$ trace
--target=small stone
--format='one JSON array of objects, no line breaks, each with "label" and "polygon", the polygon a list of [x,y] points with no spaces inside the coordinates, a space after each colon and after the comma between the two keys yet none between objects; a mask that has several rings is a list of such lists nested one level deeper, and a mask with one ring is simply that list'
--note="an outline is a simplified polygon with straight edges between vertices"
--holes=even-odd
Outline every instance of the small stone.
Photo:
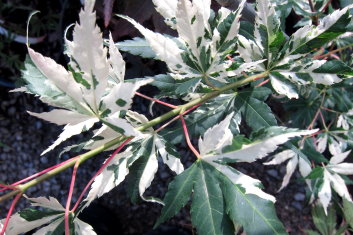
[{"label": "small stone", "polygon": [[272,177],[276,178],[280,177],[278,175],[278,171],[274,169],[270,169],[266,171],[268,175],[272,176]]},{"label": "small stone", "polygon": [[15,135],[16,140],[20,141],[21,139],[22,141],[22,133],[21,132],[17,132]]},{"label": "small stone", "polygon": [[296,201],[292,202],[291,204],[294,208],[298,210],[302,210],[303,208],[302,204]]},{"label": "small stone", "polygon": [[16,112],[16,108],[13,106],[9,108],[7,112],[9,116],[14,116]]},{"label": "small stone", "polygon": [[306,196],[302,193],[297,193],[294,195],[294,199],[297,201],[304,201],[305,197]]},{"label": "small stone", "polygon": [[41,156],[40,161],[42,164],[47,164],[48,162],[48,161],[47,157],[42,157]]},{"label": "small stone", "polygon": [[35,124],[35,128],[37,129],[41,129],[42,125],[42,122],[40,121],[36,121]]},{"label": "small stone", "polygon": [[170,177],[170,175],[166,172],[161,172],[160,175],[161,180],[162,179],[166,179]]}]

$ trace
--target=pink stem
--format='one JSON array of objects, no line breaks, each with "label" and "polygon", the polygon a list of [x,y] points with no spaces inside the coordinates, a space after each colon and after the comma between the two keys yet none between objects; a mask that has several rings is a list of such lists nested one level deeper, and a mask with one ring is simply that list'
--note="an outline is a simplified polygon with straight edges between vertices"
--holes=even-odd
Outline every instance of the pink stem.
[{"label": "pink stem", "polygon": [[181,114],[184,115],[190,112],[203,104],[204,103],[200,103],[200,104],[195,105],[190,108],[183,113]]},{"label": "pink stem", "polygon": [[187,143],[189,147],[198,159],[202,158],[201,157],[197,150],[195,149],[190,140],[190,138],[188,132],[187,126],[184,119],[182,115],[180,115],[180,119],[182,123],[183,128],[186,140]]},{"label": "pink stem", "polygon": [[231,61],[234,62],[234,59],[228,55],[229,56],[225,56]]},{"label": "pink stem", "polygon": [[332,0],[329,0],[326,4],[322,9],[322,13],[325,12],[325,11],[330,4],[331,4]]},{"label": "pink stem", "polygon": [[135,92],[135,94],[146,99],[156,102],[169,107],[174,109],[178,107],[178,106],[173,105],[162,101],[154,98],[152,98],[142,94],[143,93]]},{"label": "pink stem", "polygon": [[44,170],[26,178],[16,182],[11,185],[11,186],[15,186],[32,179],[37,177],[48,172],[49,171],[53,169],[55,169],[67,163],[68,162],[70,162],[75,160],[80,156],[75,156],[77,157],[72,158],[58,164],[48,168]]},{"label": "pink stem", "polygon": [[74,188],[76,177],[78,167],[80,163],[80,159],[77,159],[73,169],[72,177],[70,187],[68,196],[65,211],[65,218],[64,216],[65,222],[65,235],[70,235],[69,220],[70,206],[72,198],[72,196]]},{"label": "pink stem", "polygon": [[23,193],[18,193],[20,194],[17,194],[12,203],[9,210],[4,224],[1,232],[0,235],[4,235],[9,222],[11,216],[15,207],[15,206],[20,198],[21,198],[22,194]]},{"label": "pink stem", "polygon": [[[9,187],[13,187],[15,190],[15,186],[16,186],[22,183],[30,180],[48,172],[48,171],[52,171],[51,170],[59,167],[67,163],[68,162],[73,161],[80,156],[75,156],[77,157],[72,158],[58,164],[44,170],[40,172],[34,174],[26,178],[16,182],[8,186]],[[3,188],[5,189],[0,189],[0,192],[7,190],[7,188]]]},{"label": "pink stem", "polygon": [[16,187],[11,185],[6,185],[0,184],[0,187],[4,188],[4,190],[11,189],[16,189]]},{"label": "pink stem", "polygon": [[269,82],[269,79],[267,79],[263,81],[254,87],[259,87]]},{"label": "pink stem", "polygon": [[79,197],[76,203],[71,211],[73,211],[74,212],[77,208],[83,197],[88,189],[95,179],[105,168],[111,161],[115,156],[115,155],[119,153],[124,146],[134,138],[132,137],[131,137],[127,139],[112,153],[112,154],[102,166],[95,174],[87,184],[82,192]]},{"label": "pink stem", "polygon": [[[171,120],[166,123],[160,127],[155,131],[157,133],[169,125],[181,117],[179,116],[177,116],[175,117]],[[181,114],[184,115],[190,112],[198,107],[204,103],[199,103],[201,104],[198,104],[190,108],[183,113]]]}]

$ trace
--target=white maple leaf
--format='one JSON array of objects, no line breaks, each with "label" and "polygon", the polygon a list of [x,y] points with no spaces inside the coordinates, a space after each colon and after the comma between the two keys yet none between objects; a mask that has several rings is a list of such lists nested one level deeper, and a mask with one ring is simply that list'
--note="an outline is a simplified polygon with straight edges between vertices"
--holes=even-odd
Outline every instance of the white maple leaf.
[{"label": "white maple leaf", "polygon": [[[146,165],[142,171],[138,186],[140,196],[143,200],[159,202],[152,199],[146,199],[143,195],[146,190],[151,184],[158,169],[158,165],[157,152],[160,155],[164,163],[173,171],[177,174],[181,174],[184,169],[180,159],[173,155],[169,149],[167,148],[165,140],[163,139],[154,132],[153,128],[148,128],[146,131],[134,139],[135,141],[144,139],[153,138],[151,151],[148,158]],[[117,154],[99,175],[95,179],[85,200],[85,205],[81,209],[81,210],[88,206],[93,200],[100,197],[119,185],[125,178],[129,171],[129,167],[137,160],[134,156],[130,148],[129,148],[122,153]],[[116,132],[107,126],[104,126],[97,131],[93,139],[99,137],[98,140],[92,141],[84,148],[91,149],[104,144],[116,138]],[[131,124],[132,126],[136,127],[148,122],[148,120],[144,115],[131,111],[127,111],[127,119]],[[149,141],[142,141],[140,148],[145,148],[148,142]]]},{"label": "white maple leaf", "polygon": [[347,145],[347,140],[344,139],[340,137],[333,132],[328,132],[330,133],[324,133],[319,135],[319,137],[316,142],[317,150],[318,152],[323,153],[326,149],[328,147],[330,153],[333,155],[339,154],[346,149]]},{"label": "white maple leaf", "polygon": [[175,24],[176,12],[178,1],[179,0],[152,0],[155,6],[155,8],[164,18],[165,23],[174,29],[176,28]]},{"label": "white maple leaf", "polygon": [[347,158],[351,151],[346,151],[348,152],[339,153],[333,156],[330,160],[328,164],[324,167],[323,178],[323,183],[318,193],[319,200],[322,205],[327,215],[327,208],[331,200],[332,194],[331,187],[336,191],[338,195],[348,200],[349,201],[353,201],[350,195],[344,180],[339,174],[348,175],[353,175],[353,163],[346,163],[342,162]]},{"label": "white maple leaf", "polygon": [[[95,25],[96,19],[94,11],[93,13],[94,1],[86,1],[84,9],[80,14],[80,24],[76,24],[73,35],[73,42],[66,40],[68,49],[67,53],[70,57],[71,61],[69,66],[70,72],[60,65],[51,59],[43,56],[30,48],[28,50],[31,59],[36,67],[47,80],[45,80],[46,85],[62,92],[65,96],[69,97],[72,107],[69,107],[65,104],[55,106],[65,109],[55,109],[47,113],[29,113],[34,116],[59,125],[65,125],[64,130],[56,141],[47,149],[42,154],[42,155],[53,149],[62,142],[74,135],[90,129],[97,122],[101,121],[112,128],[116,131],[127,136],[135,136],[140,134],[125,120],[119,117],[119,112],[130,109],[132,102],[132,98],[139,87],[148,83],[153,80],[147,80],[136,82],[124,82],[125,64],[119,51],[114,45],[112,37],[110,35],[109,58],[107,60],[107,49],[103,47],[103,40],[99,28]],[[59,96],[53,93],[52,96]],[[111,78],[113,82],[107,80]],[[22,91],[28,89],[25,87]]]},{"label": "white maple leaf", "polygon": [[[238,35],[240,14],[246,1],[244,0],[240,3],[239,8],[236,12],[232,12],[223,8],[218,12],[221,14],[219,24],[224,24],[211,30],[209,22],[211,14],[210,6],[211,0],[184,0],[176,1],[154,0],[157,9],[178,32],[179,36],[178,39],[183,45],[179,46],[175,41],[168,37],[151,31],[145,28],[134,20],[125,16],[120,16],[127,20],[135,26],[144,36],[152,48],[156,53],[158,58],[165,61],[172,73],[171,76],[177,79],[200,77],[210,78],[225,82],[224,77],[231,74],[233,76],[241,73],[227,73],[227,69],[233,64],[224,62],[224,56],[225,50],[234,46]],[[205,37],[206,33],[211,34],[211,37]],[[225,19],[229,16],[229,20]]]},{"label": "white maple leaf", "polygon": [[[81,210],[90,205],[93,200],[100,197],[106,193],[110,191],[121,183],[129,172],[128,165],[127,163],[132,154],[129,149],[123,152],[118,154],[114,157],[100,174],[96,177],[86,198],[84,201],[85,203]],[[113,166],[117,166],[112,171],[111,167]]]},{"label": "white maple leaf", "polygon": [[[300,174],[304,177],[308,176],[312,169],[310,163],[298,155],[298,154],[291,150],[285,150],[275,155],[271,161],[264,163],[264,165],[278,165],[286,161],[287,160],[289,160],[286,166],[286,173],[283,179],[282,184],[279,190],[277,191],[280,191],[285,187],[287,186],[292,175],[298,166],[299,166],[299,170]],[[310,180],[306,180],[307,183],[310,188]]]},{"label": "white maple leaf", "polygon": [[290,138],[303,135],[307,135],[315,132],[317,130],[311,131],[302,131],[292,130],[285,132],[287,130],[280,130],[285,133],[276,133],[276,130],[266,138],[248,145],[244,145],[238,150],[222,153],[222,149],[232,143],[233,136],[229,129],[229,125],[233,114],[229,114],[222,122],[207,130],[203,138],[199,142],[199,146],[201,157],[201,159],[211,164],[219,170],[223,174],[236,184],[240,184],[245,189],[246,193],[251,193],[267,200],[275,201],[274,197],[263,192],[259,187],[260,183],[261,182],[237,171],[229,166],[224,164],[228,162],[252,162],[258,159],[260,159],[277,149],[278,145],[285,143]]},{"label": "white maple leaf", "polygon": [[[49,213],[48,215],[38,219],[28,218],[29,220],[25,219],[28,217],[22,217],[20,212],[15,214],[11,216],[7,227],[4,235],[16,235],[20,234],[25,233],[34,229],[42,226],[48,224],[48,225],[43,227],[34,233],[34,235],[51,234],[57,227],[63,223],[65,213],[65,209],[55,198],[51,197],[48,199],[44,197],[40,197],[36,198],[28,198],[32,206],[46,208],[44,209],[50,210],[51,214]],[[94,235],[96,234],[91,226],[88,224],[75,217],[73,221],[73,224],[75,228],[75,234],[82,235]],[[0,220],[0,230],[2,227],[5,219]],[[53,215],[54,211],[56,213]]]},{"label": "white maple leaf", "polygon": [[353,109],[352,109],[347,112],[339,115],[337,122],[337,125],[336,125],[338,128],[341,127],[345,130],[349,130],[350,128],[353,124],[353,118],[352,120],[353,113]]}]

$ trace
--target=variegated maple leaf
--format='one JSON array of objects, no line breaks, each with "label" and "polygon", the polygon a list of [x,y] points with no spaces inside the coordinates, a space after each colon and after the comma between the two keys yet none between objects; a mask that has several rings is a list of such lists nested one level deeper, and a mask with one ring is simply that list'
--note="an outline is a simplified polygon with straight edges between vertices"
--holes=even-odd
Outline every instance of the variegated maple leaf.
[{"label": "variegated maple leaf", "polygon": [[233,114],[231,114],[218,124],[207,130],[199,142],[200,157],[193,165],[177,176],[169,186],[169,190],[164,199],[165,206],[162,210],[162,214],[157,225],[174,216],[189,200],[190,194],[192,194],[191,215],[192,221],[200,234],[234,234],[234,225],[242,225],[246,234],[285,234],[285,229],[276,216],[273,204],[275,198],[261,190],[261,182],[246,175],[227,165],[227,163],[246,162],[253,162],[266,156],[277,148],[281,144],[293,137],[314,133],[311,131],[301,131],[276,127],[269,128],[259,133],[261,139],[251,142],[240,136],[234,137],[229,127]]},{"label": "variegated maple leaf", "polygon": [[277,93],[287,96],[289,98],[298,98],[298,94],[297,87],[311,83],[330,85],[342,81],[338,75],[352,75],[352,69],[341,61],[337,60],[333,60],[329,61],[312,59],[310,54],[314,49],[319,48],[347,31],[347,27],[350,22],[351,17],[349,13],[350,6],[346,7],[342,10],[338,10],[320,20],[318,26],[311,25],[307,25],[299,29],[287,40],[280,26],[280,22],[272,2],[268,0],[258,0],[256,4],[257,8],[257,14],[255,24],[254,37],[249,39],[239,34],[238,47],[238,51],[241,57],[247,63],[266,60],[257,66],[258,71],[268,71],[272,86]]},{"label": "variegated maple leaf", "polygon": [[249,69],[254,67],[258,62],[244,63],[241,68],[235,70],[229,67],[233,64],[224,60],[225,56],[234,50],[240,26],[239,20],[241,15],[242,10],[246,1],[241,1],[238,10],[234,12],[222,7],[218,12],[218,16],[212,16],[210,7],[211,1],[209,0],[175,0],[153,0],[157,10],[165,19],[168,24],[178,31],[178,36],[177,41],[168,36],[157,33],[145,28],[134,20],[125,16],[121,16],[130,22],[143,34],[150,46],[155,52],[158,58],[166,63],[172,73],[170,75],[176,79],[193,79],[192,85],[195,88],[202,83],[213,86],[211,81],[226,82],[227,76],[236,76]]},{"label": "variegated maple leaf", "polygon": [[346,151],[348,152],[343,152],[335,154],[330,160],[328,164],[322,169],[323,173],[322,177],[323,181],[318,193],[318,197],[320,202],[324,208],[326,215],[327,213],[327,208],[331,200],[332,195],[331,186],[336,191],[338,195],[347,200],[352,202],[352,199],[345,183],[343,179],[339,174],[346,175],[353,175],[353,163],[348,163],[342,162],[347,158],[351,151]]},{"label": "variegated maple leaf", "polygon": [[[25,209],[11,216],[7,227],[4,235],[17,235],[28,232],[36,228],[41,227],[39,230],[34,233],[34,235],[52,234],[64,234],[64,221],[65,209],[55,198],[51,197],[48,199],[44,197],[40,197],[36,198],[28,198],[28,199],[33,207],[41,207],[41,210],[30,208]],[[93,229],[90,225],[82,221],[76,217],[71,216],[69,220],[70,231],[77,235],[94,235],[96,234]],[[0,220],[0,230],[1,230],[5,220]],[[47,226],[42,227],[43,225]]]},{"label": "variegated maple leaf", "polygon": [[[295,171],[298,165],[300,174],[304,177],[304,178],[308,176],[312,169],[309,160],[302,157],[297,153],[292,150],[287,149],[275,155],[271,161],[264,163],[266,165],[277,165],[282,163],[288,160],[286,167],[286,173],[283,179],[282,184],[279,190],[278,191],[282,190],[283,188],[287,186],[292,175]],[[306,180],[307,183],[310,187],[310,180]]]},{"label": "variegated maple leaf", "polygon": [[[184,168],[177,153],[172,145],[168,143],[151,128],[149,128],[138,137],[133,140],[131,145],[122,153],[117,154],[102,172],[95,178],[87,197],[84,202],[86,204],[80,209],[83,209],[89,205],[93,200],[100,197],[119,185],[130,172],[130,178],[134,178],[129,183],[133,183],[131,191],[132,200],[136,200],[139,197],[147,201],[157,202],[160,203],[159,199],[147,198],[143,195],[145,191],[151,184],[158,169],[158,160],[157,156],[159,155],[164,163],[173,171],[177,174],[183,173]],[[111,128],[105,126],[98,131],[95,136],[99,141],[92,141],[93,146],[89,144],[85,147],[89,149],[105,144],[117,136]],[[147,122],[149,120],[143,115],[129,110],[126,115],[128,121],[134,126],[139,126]]]},{"label": "variegated maple leaf", "polygon": [[93,11],[94,1],[86,0],[84,9],[80,14],[80,24],[76,24],[73,34],[73,41],[66,40],[67,48],[66,52],[70,59],[69,70],[58,64],[55,61],[36,52],[28,47],[29,57],[26,64],[26,69],[23,73],[23,78],[28,84],[16,91],[25,91],[39,96],[40,99],[49,104],[63,109],[55,109],[46,113],[29,113],[34,116],[59,125],[65,125],[64,130],[59,137],[43,154],[53,149],[63,141],[74,135],[78,134],[91,128],[95,123],[100,121],[114,130],[126,136],[135,136],[139,134],[128,122],[120,117],[121,111],[126,111],[131,107],[132,99],[136,90],[141,86],[149,82],[149,80],[134,83],[130,82],[124,82],[125,64],[120,53],[114,45],[112,38],[110,35],[109,58],[107,58],[107,49],[103,47],[103,40],[99,28],[95,25],[96,17]]}]

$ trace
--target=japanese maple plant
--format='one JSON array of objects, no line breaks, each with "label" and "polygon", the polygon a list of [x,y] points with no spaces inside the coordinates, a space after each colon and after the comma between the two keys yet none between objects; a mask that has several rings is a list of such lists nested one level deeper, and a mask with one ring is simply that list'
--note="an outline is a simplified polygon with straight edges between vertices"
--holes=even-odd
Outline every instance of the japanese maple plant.
[{"label": "japanese maple plant", "polygon": [[[68,65],[64,67],[28,47],[28,55],[23,73],[24,86],[13,91],[30,93],[55,108],[45,113],[28,113],[39,118],[65,127],[54,143],[42,153],[47,153],[72,136],[88,131],[93,131],[93,138],[79,144],[86,152],[20,181],[6,185],[0,185],[2,193],[0,202],[14,197],[6,218],[0,221],[0,234],[15,235],[39,228],[34,234],[96,234],[91,226],[79,219],[79,214],[95,200],[119,185],[129,174],[129,193],[133,201],[140,199],[164,205],[160,217],[156,222],[156,227],[173,217],[181,208],[190,203],[192,223],[198,234],[234,234],[240,230],[248,234],[286,234],[286,229],[278,218],[274,207],[275,197],[264,191],[260,181],[237,170],[237,163],[259,161],[266,165],[277,165],[287,161],[286,172],[280,190],[286,187],[298,166],[302,181],[306,182],[310,204],[319,205],[327,215],[334,203],[340,210],[343,224],[353,227],[353,203],[346,185],[352,182],[346,175],[353,174],[353,163],[343,162],[349,158],[352,145],[353,104],[351,56],[348,49],[352,46],[350,5],[343,1],[340,9],[333,9],[330,5],[331,1],[282,1],[258,0],[255,4],[255,21],[251,23],[240,20],[246,1],[242,1],[234,11],[222,7],[216,12],[210,8],[211,0],[153,0],[157,10],[165,19],[165,23],[177,32],[178,38],[153,32],[127,16],[119,15],[135,26],[144,37],[117,43],[111,37],[104,40],[95,22],[94,1],[86,0],[73,31],[73,41],[65,39],[66,48],[65,52],[69,59]],[[72,168],[72,176],[66,205],[62,205],[53,197],[32,198],[24,193],[27,189],[59,173]],[[164,61],[170,72],[152,77],[124,80],[125,63],[119,49],[133,54]],[[77,170],[88,159],[108,150],[114,150],[87,184],[75,204],[71,203]],[[144,195],[158,169],[158,158],[176,174],[163,200]],[[130,110],[135,95],[160,103],[170,108],[168,112],[149,121],[143,114]],[[284,33],[284,19],[292,9],[299,12],[305,25],[289,36]],[[181,162],[177,147],[185,141],[194,156],[194,163],[186,169]],[[147,84],[159,88],[159,96],[152,98],[140,93],[137,89]],[[34,206],[14,213],[15,204],[23,196]],[[268,100],[282,106],[288,115],[275,113],[268,104]],[[161,96],[183,100],[183,105],[175,105],[160,101]],[[199,140],[196,147],[192,142],[190,136]]]}]

